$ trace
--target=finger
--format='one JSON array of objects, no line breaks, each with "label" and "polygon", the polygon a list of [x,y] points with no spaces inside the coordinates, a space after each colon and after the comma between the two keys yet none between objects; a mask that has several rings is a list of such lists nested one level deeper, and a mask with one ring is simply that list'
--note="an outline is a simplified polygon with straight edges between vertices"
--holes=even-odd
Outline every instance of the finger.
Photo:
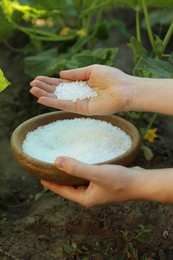
[{"label": "finger", "polygon": [[85,186],[80,186],[76,188],[72,186],[58,185],[60,184],[53,183],[43,180],[41,180],[41,184],[48,189],[57,194],[69,200],[74,201],[76,202],[84,205],[86,198],[86,193],[87,187]]},{"label": "finger", "polygon": [[78,80],[83,80],[87,81],[89,79],[91,70],[91,66],[87,66],[89,67],[85,67],[77,69],[62,71],[60,73],[60,77],[63,79],[75,81]]},{"label": "finger", "polygon": [[44,90],[37,87],[33,87],[30,89],[30,93],[39,98],[39,97],[44,96],[52,98],[55,98],[55,95]]},{"label": "finger", "polygon": [[42,76],[38,76],[34,79],[37,80],[41,81],[47,84],[56,86],[61,83],[65,81],[59,78],[57,78]]},{"label": "finger", "polygon": [[93,182],[97,181],[100,176],[99,173],[99,165],[95,165],[83,163],[77,160],[70,157],[58,157],[55,161],[55,165],[60,169],[68,174],[85,179],[89,181],[93,181]]},{"label": "finger", "polygon": [[59,79],[51,78],[40,76],[37,77],[37,78],[33,80],[30,84],[31,87],[38,87],[43,89],[46,90],[46,91],[51,93],[55,91],[56,86],[57,86],[61,83],[68,82],[70,81]]},{"label": "finger", "polygon": [[75,103],[71,101],[61,100],[60,100],[56,98],[45,96],[40,96],[38,100],[38,103],[44,105],[55,108],[57,108],[62,110],[71,112],[80,114],[87,115],[89,114],[88,109],[88,102],[86,101],[78,101]]},{"label": "finger", "polygon": [[55,90],[55,86],[41,81],[37,79],[36,79],[30,83],[31,87],[35,87],[40,88],[50,93],[53,93]]}]

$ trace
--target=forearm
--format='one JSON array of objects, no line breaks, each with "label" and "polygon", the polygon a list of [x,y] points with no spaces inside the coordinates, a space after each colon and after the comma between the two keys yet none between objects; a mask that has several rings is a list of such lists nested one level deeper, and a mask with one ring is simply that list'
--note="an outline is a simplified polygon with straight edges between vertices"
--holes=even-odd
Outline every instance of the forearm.
[{"label": "forearm", "polygon": [[146,200],[162,202],[173,203],[173,168],[168,169],[147,170],[139,170],[139,172],[136,176],[136,177],[131,179],[130,189],[132,193],[132,199],[139,200]]},{"label": "forearm", "polygon": [[128,110],[134,111],[153,112],[171,115],[173,115],[173,79],[154,79],[146,78],[134,77],[130,77],[130,81],[129,82],[131,89],[131,95],[132,99],[131,102],[131,106]]}]

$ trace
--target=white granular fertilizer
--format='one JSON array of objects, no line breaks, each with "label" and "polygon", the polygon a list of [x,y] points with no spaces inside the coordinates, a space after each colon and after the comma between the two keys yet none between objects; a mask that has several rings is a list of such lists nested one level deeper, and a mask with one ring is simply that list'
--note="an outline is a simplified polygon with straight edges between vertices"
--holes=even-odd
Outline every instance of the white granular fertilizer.
[{"label": "white granular fertilizer", "polygon": [[62,100],[66,100],[71,101],[75,103],[79,98],[79,100],[88,99],[97,96],[97,93],[84,81],[76,81],[74,82],[60,83],[55,89],[54,94],[58,99]]},{"label": "white granular fertilizer", "polygon": [[116,157],[124,153],[131,147],[132,141],[129,135],[119,128],[111,124],[104,121],[94,119],[86,118],[77,118],[71,119],[59,120],[49,124],[39,127],[33,131],[29,132],[26,137],[23,143],[23,151],[30,156],[35,158],[46,162],[53,163],[55,159],[59,156],[69,156],[79,160],[86,163],[96,163],[103,162]]}]

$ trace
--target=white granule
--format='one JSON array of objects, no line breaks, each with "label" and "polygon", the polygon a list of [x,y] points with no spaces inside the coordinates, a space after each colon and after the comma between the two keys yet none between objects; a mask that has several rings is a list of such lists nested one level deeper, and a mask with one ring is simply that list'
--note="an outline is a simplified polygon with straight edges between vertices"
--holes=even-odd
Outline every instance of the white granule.
[{"label": "white granule", "polygon": [[60,83],[55,89],[54,94],[58,99],[62,100],[66,100],[71,101],[75,103],[79,98],[79,100],[88,99],[97,96],[97,93],[84,81],[76,81],[74,82]]},{"label": "white granule", "polygon": [[104,121],[94,119],[86,118],[76,118],[72,119],[59,120],[40,127],[28,133],[23,143],[23,151],[30,156],[35,158],[46,162],[53,163],[58,156],[69,156],[86,163],[97,163],[106,161],[116,157],[122,154],[127,151],[131,147],[132,141],[129,135],[119,128],[111,124]]}]

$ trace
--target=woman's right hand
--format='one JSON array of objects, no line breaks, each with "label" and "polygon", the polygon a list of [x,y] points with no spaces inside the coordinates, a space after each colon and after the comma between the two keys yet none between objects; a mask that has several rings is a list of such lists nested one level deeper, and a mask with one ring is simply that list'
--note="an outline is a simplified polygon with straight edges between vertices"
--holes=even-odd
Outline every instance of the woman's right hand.
[{"label": "woman's right hand", "polygon": [[[131,81],[132,77],[119,70],[115,68],[102,65],[91,65],[91,66],[70,70],[60,72],[60,78],[52,78],[43,76],[39,76],[34,79],[31,83],[31,88],[30,92],[38,98],[38,103],[51,107],[71,112],[87,115],[106,115],[128,110],[130,109],[131,97],[131,91],[129,86]],[[75,103],[71,101],[59,100],[57,98],[54,94],[55,86],[56,86],[63,82],[70,82],[72,81],[86,81],[89,85],[97,94],[97,96],[89,99],[79,100]]]}]

